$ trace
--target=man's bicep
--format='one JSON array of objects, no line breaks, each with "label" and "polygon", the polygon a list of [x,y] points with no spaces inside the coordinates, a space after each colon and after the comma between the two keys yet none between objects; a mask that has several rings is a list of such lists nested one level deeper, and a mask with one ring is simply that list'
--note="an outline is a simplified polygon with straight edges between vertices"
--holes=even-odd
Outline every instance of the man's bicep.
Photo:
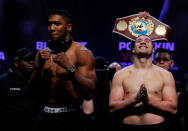
[{"label": "man's bicep", "polygon": [[86,66],[80,66],[79,68],[78,66],[78,71],[81,75],[85,77],[93,80],[96,81],[96,72],[94,68],[89,68]]},{"label": "man's bicep", "polygon": [[177,94],[175,86],[175,82],[173,77],[170,73],[170,75],[166,76],[164,80],[164,85],[163,92],[162,96],[163,94],[163,100],[166,101],[170,101],[176,103],[177,103]]},{"label": "man's bicep", "polygon": [[118,100],[122,100],[124,95],[124,92],[121,80],[118,76],[119,75],[115,75],[112,82],[110,94],[110,99],[111,101]]},{"label": "man's bicep", "polygon": [[78,66],[79,64],[78,69],[79,73],[85,76],[86,77],[87,77],[91,78],[96,79],[95,64],[95,60],[93,54],[88,50],[83,50],[85,51],[80,51],[78,57]]}]

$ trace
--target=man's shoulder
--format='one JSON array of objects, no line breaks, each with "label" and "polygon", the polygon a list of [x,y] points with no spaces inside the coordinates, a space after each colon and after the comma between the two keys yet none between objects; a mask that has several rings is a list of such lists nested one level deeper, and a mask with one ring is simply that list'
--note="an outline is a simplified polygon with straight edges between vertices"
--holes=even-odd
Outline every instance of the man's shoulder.
[{"label": "man's shoulder", "polygon": [[72,41],[72,45],[76,47],[79,47],[84,46],[78,42],[74,41]]},{"label": "man's shoulder", "polygon": [[161,67],[154,65],[154,67],[153,65],[154,69],[162,75],[164,75],[167,76],[165,75],[170,76],[168,75],[172,76],[172,73],[169,71]]},{"label": "man's shoulder", "polygon": [[127,66],[121,69],[115,73],[116,75],[121,76],[126,76],[130,74],[131,73],[133,69],[133,65],[128,65],[130,66]]},{"label": "man's shoulder", "polygon": [[82,65],[92,65],[93,63],[93,66],[95,62],[95,58],[93,53],[91,52],[93,51],[91,51],[84,46],[79,43],[75,42],[73,42],[72,45],[72,50],[74,50],[75,55],[77,59],[77,62],[81,64]]},{"label": "man's shoulder", "polygon": [[76,52],[80,54],[80,53],[85,55],[86,52],[88,55],[91,54],[93,55],[92,51],[88,49],[88,48],[77,42],[72,41],[74,42],[72,44],[73,48],[75,48]]},{"label": "man's shoulder", "polygon": [[77,42],[73,41],[73,43],[72,43],[74,47],[75,47],[82,50],[90,50],[88,48],[81,44]]}]

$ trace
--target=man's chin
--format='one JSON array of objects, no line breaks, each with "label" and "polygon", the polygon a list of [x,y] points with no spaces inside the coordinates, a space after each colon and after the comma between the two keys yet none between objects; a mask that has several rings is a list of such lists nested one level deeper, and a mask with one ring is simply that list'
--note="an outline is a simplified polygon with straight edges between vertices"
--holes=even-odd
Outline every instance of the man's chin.
[{"label": "man's chin", "polygon": [[55,37],[50,37],[50,40],[55,41],[59,40],[61,38],[57,37],[53,36]]},{"label": "man's chin", "polygon": [[56,41],[60,39],[58,38],[49,38],[53,41]]}]

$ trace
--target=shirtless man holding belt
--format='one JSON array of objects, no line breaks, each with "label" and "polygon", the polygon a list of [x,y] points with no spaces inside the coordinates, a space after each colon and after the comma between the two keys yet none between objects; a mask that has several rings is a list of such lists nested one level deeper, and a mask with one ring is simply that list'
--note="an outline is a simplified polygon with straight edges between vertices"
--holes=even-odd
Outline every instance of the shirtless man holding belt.
[{"label": "shirtless man holding belt", "polygon": [[154,49],[153,46],[152,41],[149,36],[144,35],[140,35],[136,40],[133,46],[132,51],[134,55],[134,60],[133,64],[116,72],[112,82],[110,96],[109,104],[110,108],[110,112],[119,114],[121,118],[120,130],[135,130],[140,129],[138,130],[152,131],[159,131],[157,130],[167,131],[166,127],[165,122],[168,115],[176,114],[177,110],[177,96],[174,79],[171,73],[166,70],[152,64],[152,53],[154,53]]}]

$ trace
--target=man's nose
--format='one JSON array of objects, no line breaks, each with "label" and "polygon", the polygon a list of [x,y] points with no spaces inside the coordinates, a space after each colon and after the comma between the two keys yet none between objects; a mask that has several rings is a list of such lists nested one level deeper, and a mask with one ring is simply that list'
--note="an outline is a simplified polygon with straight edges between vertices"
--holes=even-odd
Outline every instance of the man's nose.
[{"label": "man's nose", "polygon": [[146,44],[146,43],[143,39],[140,44]]},{"label": "man's nose", "polygon": [[49,26],[48,29],[50,32],[54,32],[55,30],[55,25],[53,24]]},{"label": "man's nose", "polygon": [[35,63],[33,62],[35,61],[31,60],[29,61],[28,62],[28,63],[33,65]]},{"label": "man's nose", "polygon": [[163,64],[164,62],[164,60],[162,59],[158,61],[160,62],[158,63]]}]

